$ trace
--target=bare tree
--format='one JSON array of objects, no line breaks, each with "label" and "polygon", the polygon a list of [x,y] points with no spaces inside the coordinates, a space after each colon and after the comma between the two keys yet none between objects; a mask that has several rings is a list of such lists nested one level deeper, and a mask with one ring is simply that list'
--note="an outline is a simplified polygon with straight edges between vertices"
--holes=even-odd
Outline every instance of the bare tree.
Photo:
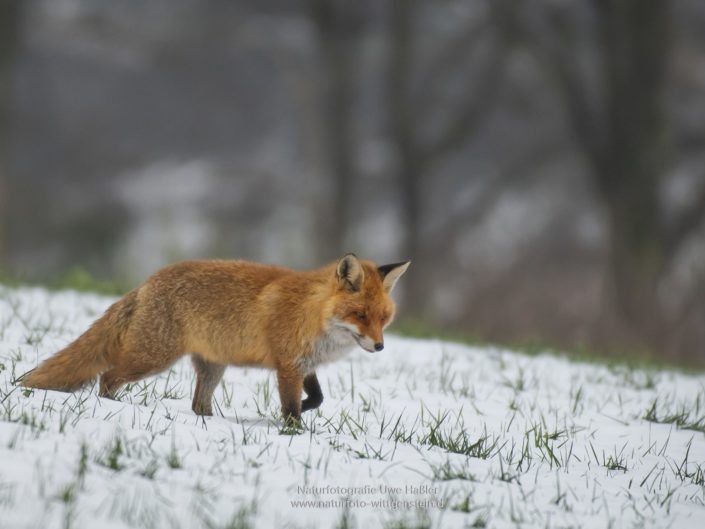
[{"label": "bare tree", "polygon": [[[492,110],[503,72],[506,44],[505,33],[496,30],[502,19],[503,2],[487,2],[483,4],[487,12],[487,17],[468,17],[467,23],[444,38],[443,45],[436,48],[429,59],[422,61],[420,51],[422,33],[419,28],[423,3],[416,0],[391,0],[389,15],[389,36],[390,42],[386,104],[389,114],[391,140],[396,149],[398,181],[401,191],[402,220],[406,231],[402,255],[414,260],[414,269],[417,280],[407,283],[407,305],[414,314],[421,315],[424,298],[429,291],[426,259],[430,256],[422,228],[426,222],[424,209],[425,195],[435,165],[471,140],[481,130]],[[450,78],[459,74],[463,85],[462,96],[459,100],[449,101],[439,96],[439,88]],[[481,43],[486,46],[482,58],[469,68],[467,58],[479,49]],[[444,117],[430,135],[428,124],[437,114]],[[438,108],[439,104],[445,104],[446,108]]]},{"label": "bare tree", "polygon": [[346,251],[345,242],[350,230],[352,200],[356,170],[355,106],[357,89],[360,85],[358,74],[361,37],[367,13],[366,2],[350,2],[343,0],[309,0],[309,12],[316,36],[320,76],[320,123],[321,138],[326,160],[326,169],[331,178],[333,201],[326,210],[327,219],[324,229],[324,238],[321,253],[329,259]]},{"label": "bare tree", "polygon": [[662,194],[663,184],[669,173],[673,148],[670,135],[669,115],[666,107],[672,46],[672,3],[668,0],[590,0],[584,13],[568,3],[531,3],[521,14],[524,35],[559,89],[578,146],[587,160],[596,193],[605,208],[609,240],[606,300],[641,345],[664,347],[668,345],[675,318],[665,310],[657,290],[680,248],[705,217],[705,178],[692,204],[674,216],[667,213]]}]

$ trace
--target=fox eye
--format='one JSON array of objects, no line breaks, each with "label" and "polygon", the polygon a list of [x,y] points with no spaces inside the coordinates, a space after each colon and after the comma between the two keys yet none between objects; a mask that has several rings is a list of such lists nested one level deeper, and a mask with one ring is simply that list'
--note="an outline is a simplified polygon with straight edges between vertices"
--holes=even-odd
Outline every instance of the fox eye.
[{"label": "fox eye", "polygon": [[367,317],[365,312],[361,311],[357,311],[356,313],[355,311],[355,317],[360,320],[365,320],[366,318]]}]

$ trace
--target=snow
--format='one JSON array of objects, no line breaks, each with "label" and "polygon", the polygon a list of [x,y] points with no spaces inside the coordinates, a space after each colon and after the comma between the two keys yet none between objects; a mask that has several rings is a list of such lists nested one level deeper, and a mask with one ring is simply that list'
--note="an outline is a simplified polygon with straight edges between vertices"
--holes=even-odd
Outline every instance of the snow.
[{"label": "snow", "polygon": [[553,355],[527,356],[503,350],[387,336],[385,350],[374,355],[358,349],[347,358],[318,370],[325,398],[320,410],[304,414],[305,430],[298,436],[281,430],[275,375],[265,370],[230,368],[216,394],[216,417],[195,417],[189,406],[195,378],[187,358],[170,371],[128,387],[117,402],[97,397],[95,386],[73,394],[18,388],[11,381],[79,335],[114,300],[94,295],[26,288],[0,288],[0,528],[70,528],[369,527],[705,527],[705,376],[577,363]]}]

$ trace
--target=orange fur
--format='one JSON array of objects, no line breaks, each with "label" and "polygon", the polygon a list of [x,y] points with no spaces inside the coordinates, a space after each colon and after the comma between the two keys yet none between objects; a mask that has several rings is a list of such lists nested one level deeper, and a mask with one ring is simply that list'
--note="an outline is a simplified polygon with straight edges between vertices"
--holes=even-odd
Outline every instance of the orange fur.
[{"label": "orange fur", "polygon": [[296,271],[285,268],[241,261],[192,261],[180,263],[159,270],[142,285],[119,300],[77,340],[19,380],[26,387],[73,391],[101,375],[100,395],[111,396],[124,384],[165,370],[185,354],[192,354],[197,376],[193,405],[194,412],[210,415],[212,395],[226,365],[263,367],[277,370],[283,413],[286,418],[299,419],[302,388],[309,396],[307,410],[318,405],[323,398],[315,374],[316,366],[335,357],[356,342],[368,350],[376,343],[378,349],[383,343],[382,331],[393,319],[395,305],[388,294],[397,278],[407,269],[408,262],[380,267],[349,254],[338,262],[313,271]]}]

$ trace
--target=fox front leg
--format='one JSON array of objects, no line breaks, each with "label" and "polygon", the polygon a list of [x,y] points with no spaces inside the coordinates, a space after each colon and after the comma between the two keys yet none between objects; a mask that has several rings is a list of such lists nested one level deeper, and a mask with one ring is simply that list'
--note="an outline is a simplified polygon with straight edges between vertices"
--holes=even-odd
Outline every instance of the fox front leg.
[{"label": "fox front leg", "polygon": [[323,394],[319,382],[315,373],[311,373],[304,378],[303,383],[303,388],[307,396],[308,397],[301,402],[301,410],[302,412],[318,408],[323,401]]},{"label": "fox front leg", "polygon": [[300,421],[302,407],[301,396],[303,390],[304,378],[296,369],[283,369],[281,368],[277,370],[278,387],[279,391],[282,413],[283,418],[287,426],[299,427]]}]

